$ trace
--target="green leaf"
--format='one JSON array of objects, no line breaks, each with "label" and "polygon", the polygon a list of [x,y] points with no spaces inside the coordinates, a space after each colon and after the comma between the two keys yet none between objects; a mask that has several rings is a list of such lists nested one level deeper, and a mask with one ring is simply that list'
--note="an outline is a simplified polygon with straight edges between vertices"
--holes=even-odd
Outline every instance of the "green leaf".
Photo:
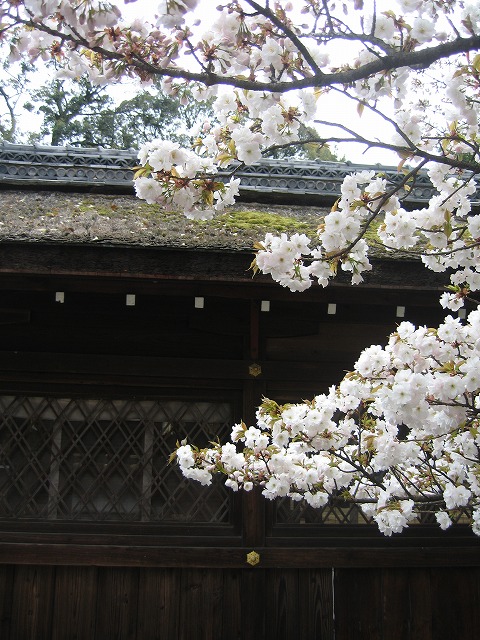
[{"label": "green leaf", "polygon": [[234,158],[231,154],[226,152],[222,152],[216,156],[216,161],[221,165],[226,165]]},{"label": "green leaf", "polygon": [[147,163],[145,166],[133,167],[134,175],[134,179],[136,179],[142,177],[147,177],[151,175],[152,171],[152,167]]},{"label": "green leaf", "polygon": [[473,68],[478,72],[480,73],[480,53],[474,56],[472,63]]},{"label": "green leaf", "polygon": [[259,269],[256,262],[256,258],[254,258],[250,265],[248,270],[252,270],[253,271],[253,275],[257,275],[256,274],[259,270]]}]

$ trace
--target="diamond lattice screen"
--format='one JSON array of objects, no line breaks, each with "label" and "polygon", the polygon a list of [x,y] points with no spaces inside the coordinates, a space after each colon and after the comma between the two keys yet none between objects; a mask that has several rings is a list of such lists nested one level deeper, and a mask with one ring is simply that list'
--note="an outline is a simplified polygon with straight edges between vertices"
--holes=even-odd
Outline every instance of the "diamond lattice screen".
[{"label": "diamond lattice screen", "polygon": [[350,503],[332,504],[328,504],[321,509],[315,509],[311,507],[305,502],[295,502],[287,498],[278,501],[276,509],[276,523],[282,525],[301,524],[334,525],[349,525],[370,524],[372,520],[364,515],[358,505]]},{"label": "diamond lattice screen", "polygon": [[[313,508],[303,501],[295,502],[286,497],[276,502],[275,519],[277,525],[302,525],[306,524],[325,525],[374,525],[373,519],[365,515],[358,504],[340,501],[336,503],[328,504],[320,509]],[[415,521],[409,524],[433,525],[438,528],[435,515],[437,509],[433,507],[420,513]],[[452,522],[460,524],[470,523],[471,515],[470,509],[464,508],[451,513]]]},{"label": "diamond lattice screen", "polygon": [[188,437],[188,441],[203,446],[213,439],[227,437],[232,423],[232,408],[230,404],[186,401],[80,399],[2,396],[0,400],[0,518],[100,521],[187,522],[226,524],[230,521],[230,494],[220,481],[207,488],[191,481],[184,480],[174,464],[167,464],[176,442]]}]

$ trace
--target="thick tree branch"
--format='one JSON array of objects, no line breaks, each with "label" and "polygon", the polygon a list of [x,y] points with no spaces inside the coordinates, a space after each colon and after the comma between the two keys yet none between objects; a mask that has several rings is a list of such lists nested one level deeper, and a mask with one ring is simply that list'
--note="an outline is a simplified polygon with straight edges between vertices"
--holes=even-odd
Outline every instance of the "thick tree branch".
[{"label": "thick tree branch", "polygon": [[[416,51],[408,52],[395,52],[353,69],[343,70],[332,73],[318,73],[313,76],[284,82],[277,82],[253,80],[213,73],[196,73],[181,69],[168,67],[164,69],[158,67],[139,58],[135,58],[135,62],[129,66],[141,69],[153,75],[196,81],[209,85],[225,85],[248,90],[275,92],[282,93],[296,89],[315,88],[323,88],[338,84],[347,85],[367,78],[375,74],[389,71],[402,67],[426,68],[437,61],[458,54],[480,49],[480,35],[469,38],[462,38],[446,43]],[[93,51],[100,53],[107,59],[122,61],[122,56],[111,52],[100,47],[92,47]],[[86,47],[85,42],[80,43]]]},{"label": "thick tree branch", "polygon": [[352,137],[344,137],[328,136],[316,138],[310,138],[304,141],[301,141],[297,144],[318,143],[316,144],[339,143],[354,143],[366,145],[369,148],[378,148],[392,151],[404,156],[409,155],[412,159],[416,158],[449,166],[453,168],[471,171],[474,176],[480,174],[480,164],[474,161],[433,154],[414,145],[410,146],[402,146],[369,139],[363,136],[351,129],[338,123],[321,120],[315,120],[315,123],[339,129],[348,133]]},{"label": "thick tree branch", "polygon": [[[284,93],[296,89],[323,88],[335,85],[348,85],[376,74],[390,71],[403,67],[426,68],[437,61],[455,55],[480,49],[480,35],[467,38],[457,38],[451,41],[413,51],[394,51],[356,68],[344,69],[331,73],[317,72],[312,76],[285,81],[258,80],[207,72],[196,72],[172,66],[164,68],[150,62],[134,53],[127,59],[121,54],[98,45],[92,45],[84,38],[64,32],[60,29],[54,29],[43,23],[28,19],[16,19],[24,25],[45,32],[74,47],[81,46],[101,55],[104,60],[120,63],[126,68],[135,69],[154,76],[167,77],[199,82],[208,86],[215,85],[225,85],[248,90]],[[257,5],[251,0],[250,5]],[[293,33],[296,43],[298,38]],[[309,55],[308,62],[313,62]]]}]

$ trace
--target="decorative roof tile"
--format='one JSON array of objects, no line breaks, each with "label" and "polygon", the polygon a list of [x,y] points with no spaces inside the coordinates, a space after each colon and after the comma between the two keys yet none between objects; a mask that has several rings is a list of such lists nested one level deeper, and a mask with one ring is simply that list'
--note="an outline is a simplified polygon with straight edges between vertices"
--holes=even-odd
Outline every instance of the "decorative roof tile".
[{"label": "decorative roof tile", "polygon": [[[59,188],[63,187],[104,190],[131,190],[133,183],[133,169],[137,163],[136,151],[97,148],[53,147],[38,145],[17,145],[3,142],[0,147],[0,184],[12,186],[52,187]],[[290,202],[315,204],[331,202],[340,195],[340,187],[345,176],[354,171],[372,169],[382,172],[394,183],[402,179],[394,167],[387,167],[335,162],[265,159],[254,165],[237,169],[235,175],[241,178],[241,194],[243,198],[258,201]],[[412,205],[421,205],[430,199],[434,191],[426,173],[421,172],[404,200]],[[480,203],[480,186],[473,201]],[[226,176],[228,172],[221,172],[219,176]]]}]

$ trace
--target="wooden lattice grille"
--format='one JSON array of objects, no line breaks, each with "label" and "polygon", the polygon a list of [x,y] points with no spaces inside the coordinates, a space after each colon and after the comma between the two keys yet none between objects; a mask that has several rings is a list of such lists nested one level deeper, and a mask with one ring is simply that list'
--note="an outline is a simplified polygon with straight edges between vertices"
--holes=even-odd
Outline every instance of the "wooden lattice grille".
[{"label": "wooden lattice grille", "polygon": [[[353,525],[374,525],[373,519],[363,513],[362,509],[358,504],[341,501],[330,503],[320,509],[310,507],[305,501],[295,502],[286,497],[276,502],[275,517],[275,524],[280,525],[340,525],[344,526]],[[435,514],[438,509],[434,507],[426,507],[410,525],[433,525],[438,528],[436,521]],[[468,508],[460,508],[450,514],[452,521],[457,524],[465,524],[470,522],[472,511]]]},{"label": "wooden lattice grille", "polygon": [[301,525],[305,524],[328,525],[348,525],[371,524],[371,519],[364,515],[358,505],[351,503],[344,503],[340,504],[336,503],[328,504],[322,509],[315,509],[311,507],[304,501],[298,503],[286,498],[278,501],[276,507],[276,523],[282,525]]},{"label": "wooden lattice grille", "polygon": [[0,519],[35,519],[89,521],[185,522],[226,524],[230,522],[230,494],[221,482],[206,487],[183,479],[175,465],[167,464],[176,442],[187,438],[191,442],[201,444],[228,435],[232,422],[232,406],[224,402],[209,402],[120,399],[99,399],[2,396],[0,400]]}]

